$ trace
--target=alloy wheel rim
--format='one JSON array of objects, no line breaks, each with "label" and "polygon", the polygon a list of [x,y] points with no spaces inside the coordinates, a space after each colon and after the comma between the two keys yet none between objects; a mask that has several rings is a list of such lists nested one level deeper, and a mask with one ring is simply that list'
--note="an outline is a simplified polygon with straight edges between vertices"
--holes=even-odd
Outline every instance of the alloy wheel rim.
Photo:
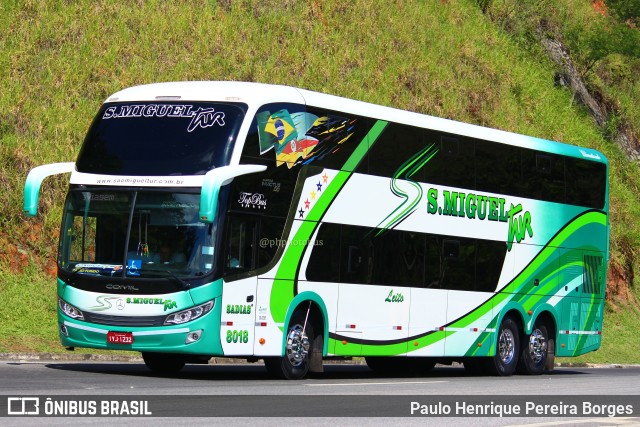
[{"label": "alloy wheel rim", "polygon": [[295,367],[299,366],[305,362],[308,356],[310,347],[309,340],[301,325],[296,325],[291,328],[287,337],[286,355],[291,365]]},{"label": "alloy wheel rim", "polygon": [[510,329],[504,329],[500,335],[498,345],[498,350],[499,356],[502,362],[507,365],[511,363],[514,357],[515,353],[515,339],[513,334]]},{"label": "alloy wheel rim", "polygon": [[535,329],[532,333],[529,338],[529,353],[532,361],[536,364],[538,364],[542,361],[547,350],[547,342],[543,334],[539,329]]}]

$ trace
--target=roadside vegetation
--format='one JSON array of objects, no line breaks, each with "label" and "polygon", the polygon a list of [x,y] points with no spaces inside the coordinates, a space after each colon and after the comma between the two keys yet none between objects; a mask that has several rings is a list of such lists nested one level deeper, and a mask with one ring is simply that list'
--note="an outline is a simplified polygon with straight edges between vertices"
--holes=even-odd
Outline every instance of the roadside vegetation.
[{"label": "roadside vegetation", "polygon": [[[612,139],[624,127],[639,137],[640,59],[633,47],[611,44],[602,32],[610,30],[637,37],[637,15],[607,9],[604,16],[589,0],[525,1],[511,0],[420,1],[321,0],[158,2],[64,1],[9,0],[0,5],[0,86],[0,322],[4,325],[0,340],[0,352],[63,351],[57,339],[55,283],[56,244],[67,177],[47,179],[43,186],[39,215],[35,220],[22,216],[22,188],[29,169],[41,164],[74,160],[95,112],[111,93],[131,85],[173,80],[237,80],[284,84],[597,149],[608,157],[611,165],[611,255],[608,299],[602,350],[582,357],[563,361],[640,363],[640,343],[633,331],[640,330],[640,313],[637,307],[640,295],[640,169]],[[539,44],[540,22],[544,31],[562,40],[589,85],[614,107],[606,126],[599,126],[567,87],[557,83],[558,69]]]}]

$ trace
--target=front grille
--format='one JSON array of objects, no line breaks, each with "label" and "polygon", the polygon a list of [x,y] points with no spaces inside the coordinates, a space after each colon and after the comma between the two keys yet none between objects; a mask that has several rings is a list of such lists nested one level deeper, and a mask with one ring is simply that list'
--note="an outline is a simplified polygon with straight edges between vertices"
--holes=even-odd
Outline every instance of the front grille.
[{"label": "front grille", "polygon": [[139,317],[106,315],[94,313],[89,313],[85,311],[83,314],[86,321],[92,323],[114,326],[126,326],[139,327],[158,326],[162,326],[166,316],[143,316]]}]

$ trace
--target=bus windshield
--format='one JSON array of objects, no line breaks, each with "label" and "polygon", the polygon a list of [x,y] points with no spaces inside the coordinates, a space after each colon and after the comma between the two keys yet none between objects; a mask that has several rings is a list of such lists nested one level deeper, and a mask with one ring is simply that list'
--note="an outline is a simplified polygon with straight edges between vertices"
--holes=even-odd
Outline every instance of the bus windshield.
[{"label": "bus windshield", "polygon": [[67,272],[91,275],[134,278],[154,278],[170,276],[185,277],[201,276],[213,270],[213,238],[215,227],[198,221],[199,194],[182,192],[106,191],[78,191],[70,191],[65,209],[59,255],[59,266]]},{"label": "bus windshield", "polygon": [[85,139],[76,163],[77,171],[96,174],[142,176],[161,176],[202,175],[213,168],[228,164],[236,136],[244,116],[244,104],[188,102],[137,102],[133,103],[110,103],[103,106],[94,120]]}]

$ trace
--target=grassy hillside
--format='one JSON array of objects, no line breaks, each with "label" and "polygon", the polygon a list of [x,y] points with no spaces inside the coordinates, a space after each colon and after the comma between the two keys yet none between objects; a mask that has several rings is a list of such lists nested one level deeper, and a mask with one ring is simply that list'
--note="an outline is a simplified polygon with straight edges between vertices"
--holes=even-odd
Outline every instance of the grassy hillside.
[{"label": "grassy hillside", "polygon": [[[180,80],[238,80],[285,84],[477,124],[598,149],[611,160],[612,259],[622,271],[639,272],[640,224],[640,171],[604,135],[567,89],[554,85],[555,67],[524,31],[519,32],[482,11],[477,1],[386,1],[290,0],[177,2],[47,1],[3,1],[0,16],[0,85],[0,281],[0,319],[5,333],[0,334],[0,351],[60,351],[55,324],[55,250],[66,178],[48,179],[43,186],[40,217],[27,221],[21,214],[23,182],[29,169],[40,164],[75,160],[86,129],[102,101],[120,88],[150,82]],[[608,304],[603,349],[583,360],[618,362],[640,362],[640,342],[629,332],[640,327],[639,313],[632,304],[619,299]],[[599,79],[625,105],[631,105],[623,76],[615,86]],[[589,1],[557,1],[590,16]],[[638,278],[625,299],[637,298]],[[629,113],[631,122],[640,130],[640,118]],[[627,333],[629,341],[622,347],[618,336]],[[566,15],[557,27],[575,18]],[[506,2],[496,2],[494,12]]]}]

